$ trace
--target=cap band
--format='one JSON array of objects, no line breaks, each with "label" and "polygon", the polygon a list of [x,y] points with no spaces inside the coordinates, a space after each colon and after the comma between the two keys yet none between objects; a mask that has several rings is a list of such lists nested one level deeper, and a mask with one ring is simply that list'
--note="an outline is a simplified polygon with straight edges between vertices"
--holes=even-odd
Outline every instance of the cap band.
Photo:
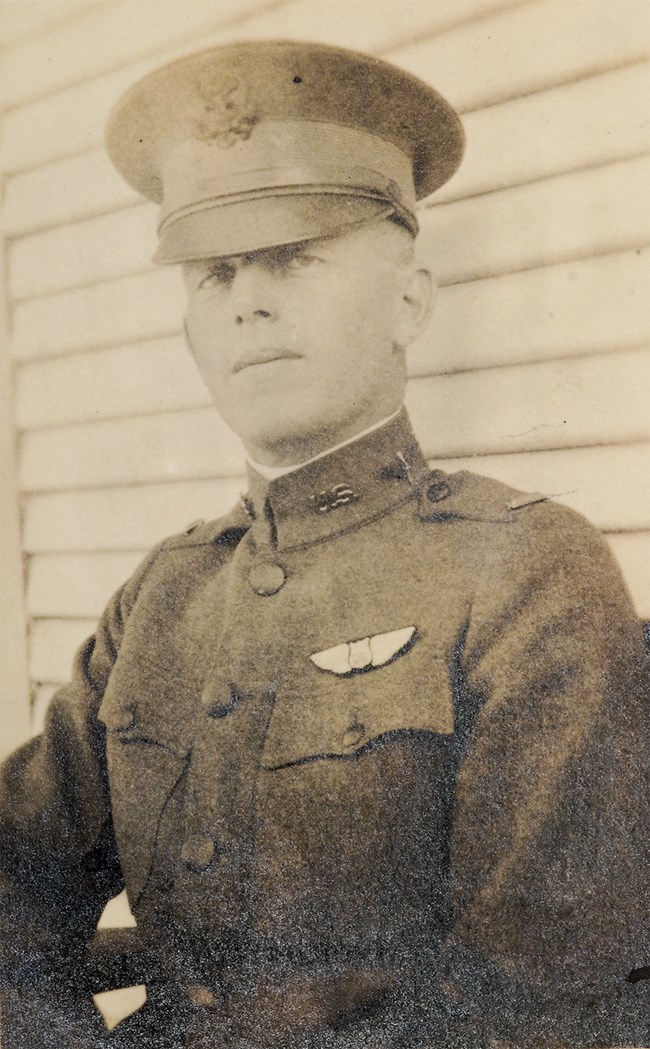
[{"label": "cap band", "polygon": [[265,121],[254,127],[249,137],[226,147],[192,138],[178,145],[167,158],[163,173],[165,192],[160,218],[160,231],[184,216],[195,211],[267,196],[296,193],[337,194],[383,200],[408,213],[414,211],[416,198],[410,159],[394,144],[367,132],[345,126],[300,120],[296,121]]}]

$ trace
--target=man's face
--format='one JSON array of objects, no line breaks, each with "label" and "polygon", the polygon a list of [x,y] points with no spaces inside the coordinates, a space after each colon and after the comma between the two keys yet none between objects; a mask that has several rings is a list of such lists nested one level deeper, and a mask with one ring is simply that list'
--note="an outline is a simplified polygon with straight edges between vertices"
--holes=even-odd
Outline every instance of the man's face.
[{"label": "man's face", "polygon": [[188,296],[187,335],[199,368],[222,418],[241,438],[252,457],[262,462],[279,465],[301,461],[369,426],[394,411],[401,403],[404,387],[403,333],[407,282],[412,269],[410,237],[404,231],[385,221],[331,238],[265,250],[235,257],[208,259],[183,265]]}]

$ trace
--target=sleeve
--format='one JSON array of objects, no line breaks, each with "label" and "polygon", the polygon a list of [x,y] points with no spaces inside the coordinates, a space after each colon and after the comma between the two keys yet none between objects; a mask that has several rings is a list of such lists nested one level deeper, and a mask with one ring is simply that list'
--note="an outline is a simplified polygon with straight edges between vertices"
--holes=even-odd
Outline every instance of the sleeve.
[{"label": "sleeve", "polygon": [[441,960],[442,977],[461,1011],[472,1014],[485,1044],[515,1047],[649,1045],[647,982],[633,977],[650,963],[648,896],[648,705],[650,678],[643,634],[617,568],[602,537],[580,517],[554,504],[523,510],[514,523],[501,526],[496,548],[487,559],[475,595],[460,661],[467,721],[461,732],[452,841],[453,926]]},{"label": "sleeve", "polygon": [[113,834],[104,747],[104,730],[96,715],[118,651],[124,625],[148,566],[158,551],[154,551],[131,579],[111,600],[99,623],[96,633],[82,646],[76,657],[71,683],[56,692],[48,710],[44,733],[25,744],[8,759],[0,771],[0,884],[3,957],[3,985],[10,987],[31,987],[74,984],[81,954],[92,937],[105,902],[124,887]]}]

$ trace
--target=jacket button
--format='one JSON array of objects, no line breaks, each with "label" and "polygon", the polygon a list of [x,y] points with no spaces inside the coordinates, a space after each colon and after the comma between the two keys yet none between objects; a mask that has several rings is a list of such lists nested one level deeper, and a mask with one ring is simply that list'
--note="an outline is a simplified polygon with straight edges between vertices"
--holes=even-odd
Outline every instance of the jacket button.
[{"label": "jacket button", "polygon": [[210,987],[200,984],[190,984],[187,988],[187,993],[191,1002],[195,1007],[213,1009],[220,1003],[217,995]]},{"label": "jacket button", "polygon": [[206,871],[215,857],[216,849],[214,841],[208,837],[198,836],[192,836],[183,843],[180,854],[182,861],[186,867],[195,871],[200,872]]},{"label": "jacket button", "polygon": [[249,576],[249,582],[255,592],[262,596],[270,596],[278,592],[284,585],[286,581],[286,573],[282,566],[273,562],[263,562],[252,567]]},{"label": "jacket button", "polygon": [[442,501],[450,496],[451,490],[449,484],[445,481],[437,481],[427,487],[427,497],[430,502],[435,503]]},{"label": "jacket button", "polygon": [[343,744],[345,747],[352,748],[358,745],[364,737],[365,731],[365,725],[359,722],[355,722],[348,727],[343,736]]}]

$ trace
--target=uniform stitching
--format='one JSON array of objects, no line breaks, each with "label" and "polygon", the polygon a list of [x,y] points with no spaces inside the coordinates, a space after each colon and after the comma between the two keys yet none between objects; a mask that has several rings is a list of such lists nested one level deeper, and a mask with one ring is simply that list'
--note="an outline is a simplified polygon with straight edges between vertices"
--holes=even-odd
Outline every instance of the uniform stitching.
[{"label": "uniform stitching", "polygon": [[356,523],[339,530],[317,538],[289,546],[277,546],[277,553],[291,553],[300,551],[329,541],[354,532],[377,521],[410,502],[414,500],[416,494],[410,491],[407,496],[399,501],[391,504],[386,508]]}]

